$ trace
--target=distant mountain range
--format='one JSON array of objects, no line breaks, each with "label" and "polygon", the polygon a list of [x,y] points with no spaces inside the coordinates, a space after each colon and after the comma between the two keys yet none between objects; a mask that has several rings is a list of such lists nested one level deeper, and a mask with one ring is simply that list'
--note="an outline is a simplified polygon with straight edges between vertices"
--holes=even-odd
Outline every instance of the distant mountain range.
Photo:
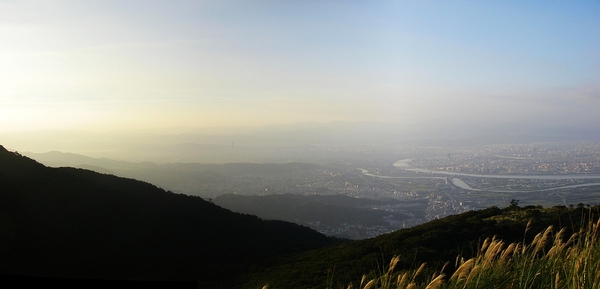
[{"label": "distant mountain range", "polygon": [[172,163],[162,164],[147,162],[130,162],[114,160],[106,158],[94,158],[76,154],[53,151],[45,153],[39,153],[23,152],[22,154],[51,167],[74,167],[146,181],[165,189],[184,194],[212,198],[218,195],[230,193],[243,190],[247,194],[264,194],[264,183],[274,184],[263,179],[279,179],[282,187],[294,187],[294,183],[300,175],[314,177],[318,175],[317,169],[321,166],[304,163],[283,163],[279,164],[239,163],[215,164],[187,163]]},{"label": "distant mountain range", "polygon": [[508,120],[504,123],[484,123],[431,121],[411,124],[397,123],[360,122],[302,123],[253,127],[223,127],[196,129],[188,128],[177,128],[146,132],[99,133],[95,132],[59,130],[15,132],[0,134],[1,139],[7,147],[24,151],[38,152],[59,151],[71,152],[96,157],[106,157],[136,162],[149,161],[158,163],[181,162],[218,163],[255,162],[261,163],[303,162],[320,164],[347,157],[360,151],[376,152],[401,146],[458,146],[555,141],[600,141],[600,128],[596,124],[566,125],[512,122]]}]

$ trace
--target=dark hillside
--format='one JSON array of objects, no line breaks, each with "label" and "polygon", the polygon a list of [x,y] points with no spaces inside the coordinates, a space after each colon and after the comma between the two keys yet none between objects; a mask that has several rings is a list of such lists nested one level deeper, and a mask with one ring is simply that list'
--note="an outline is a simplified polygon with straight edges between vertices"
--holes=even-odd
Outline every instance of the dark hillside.
[{"label": "dark hillside", "polygon": [[227,281],[259,260],[329,245],[335,241],[305,227],[279,221],[263,221],[254,216],[232,213],[200,198],[167,192],[148,183],[72,168],[49,168],[0,146],[0,274],[64,277],[65,278],[183,280],[198,280],[207,284],[219,284]]},{"label": "dark hillside", "polygon": [[[582,205],[572,208],[561,206],[549,208],[533,207],[520,207],[513,205],[503,209],[494,207],[478,211],[472,211],[436,220],[411,228],[401,230],[374,238],[346,243],[302,253],[270,263],[247,277],[246,283],[248,288],[261,286],[268,282],[272,288],[347,288],[351,281],[355,289],[359,284],[361,276],[377,270],[381,271],[393,256],[401,256],[396,269],[414,269],[426,261],[429,269],[440,270],[445,262],[450,262],[447,270],[451,270],[458,255],[467,258],[474,255],[485,238],[495,236],[507,243],[526,241],[530,242],[536,234],[553,224],[556,231],[564,227],[568,228],[565,239],[592,217],[597,218],[600,207],[586,207]],[[527,223],[531,220],[530,226],[526,233]]]},{"label": "dark hillside", "polygon": [[[236,212],[255,215],[267,220],[283,220],[307,226],[333,236],[344,238],[352,238],[352,231],[348,229],[350,225],[354,227],[371,228],[378,226],[388,231],[399,228],[399,225],[392,228],[391,221],[398,222],[408,218],[406,214],[373,209],[372,205],[389,205],[403,203],[395,199],[380,200],[357,198],[341,195],[311,195],[283,194],[259,196],[248,196],[232,194],[227,194],[216,197],[213,202],[218,205]],[[369,235],[362,233],[363,239]]]}]

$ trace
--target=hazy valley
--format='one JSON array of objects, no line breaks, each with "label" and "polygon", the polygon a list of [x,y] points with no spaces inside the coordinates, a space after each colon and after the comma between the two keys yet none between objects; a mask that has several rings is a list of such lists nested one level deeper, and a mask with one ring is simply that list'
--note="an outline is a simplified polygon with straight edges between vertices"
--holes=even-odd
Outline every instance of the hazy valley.
[{"label": "hazy valley", "polygon": [[[145,154],[160,156],[164,162],[138,162],[92,157],[65,152],[22,153],[49,166],[71,166],[145,181],[170,191],[204,198],[232,211],[256,215],[264,219],[288,221],[307,226],[331,236],[355,239],[364,239],[450,215],[491,206],[507,206],[513,199],[523,205],[596,205],[600,196],[600,145],[593,141],[551,141],[507,143],[484,137],[457,139],[446,139],[439,135],[437,140],[397,139],[389,126],[370,124],[333,123],[317,125],[279,126],[275,130],[266,127],[264,131],[203,136],[192,134],[170,135],[150,135],[137,139]],[[231,144],[215,145],[217,139]],[[366,137],[367,128],[373,132]]]},{"label": "hazy valley", "polygon": [[[432,271],[449,259],[473,250],[483,238],[495,235],[507,242],[531,241],[531,234],[543,231],[546,226],[583,226],[587,217],[594,218],[600,196],[600,143],[593,141],[556,141],[499,143],[492,139],[481,138],[469,145],[470,139],[418,141],[419,145],[402,142],[363,143],[347,142],[341,144],[300,138],[301,142],[279,142],[275,145],[229,146],[230,156],[244,155],[248,161],[196,162],[198,155],[213,156],[209,144],[199,141],[174,144],[173,155],[189,155],[188,161],[136,161],[94,157],[60,151],[40,152],[1,152],[2,215],[0,215],[4,262],[0,264],[3,274],[113,280],[198,280],[200,287],[261,288],[266,282],[278,288],[321,287],[329,282],[333,268],[345,271],[334,279],[338,285],[356,282],[357,277],[397,254],[407,255],[414,259],[401,261],[398,268],[409,269],[417,262],[428,262]],[[173,142],[190,136],[153,135],[154,141]],[[165,147],[148,145],[145,154],[161,155]]]}]

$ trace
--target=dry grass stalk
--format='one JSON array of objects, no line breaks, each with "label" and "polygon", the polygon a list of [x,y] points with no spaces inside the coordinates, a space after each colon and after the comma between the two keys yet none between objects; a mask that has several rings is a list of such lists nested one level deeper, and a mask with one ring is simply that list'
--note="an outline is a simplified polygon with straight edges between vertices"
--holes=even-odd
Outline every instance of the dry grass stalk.
[{"label": "dry grass stalk", "polygon": [[[535,245],[534,252],[533,251],[534,254],[542,250],[545,246],[549,235],[552,231],[553,226],[549,226],[544,232],[543,234],[541,233],[537,235],[536,236],[533,241],[532,245]],[[540,236],[539,238],[537,237]]]},{"label": "dry grass stalk", "polygon": [[515,257],[519,255],[523,246],[524,245],[520,243],[516,243],[515,248],[513,250],[512,258],[514,259]]},{"label": "dry grass stalk", "polygon": [[501,241],[493,240],[488,247],[488,248],[483,256],[483,266],[486,267],[491,263],[502,249],[504,245],[505,244]]},{"label": "dry grass stalk", "polygon": [[463,264],[465,261],[463,257],[461,256],[457,256],[457,257],[455,261],[455,267],[457,267],[460,265],[458,264]]},{"label": "dry grass stalk", "polygon": [[429,283],[425,289],[433,289],[437,288],[443,284],[443,279],[445,275],[443,274],[441,274],[438,276]]},{"label": "dry grass stalk", "polygon": [[389,274],[394,270],[396,266],[400,259],[400,256],[395,256],[391,259],[390,264],[390,265],[387,272]]},{"label": "dry grass stalk", "polygon": [[414,281],[414,280],[424,269],[426,265],[426,262],[422,263],[415,273],[412,278],[412,281]]},{"label": "dry grass stalk", "polygon": [[361,279],[360,286],[358,287],[362,288],[365,283],[366,279],[367,279],[367,275],[365,274],[364,273]]},{"label": "dry grass stalk", "polygon": [[571,236],[567,242],[569,244],[574,243],[577,239],[581,239],[581,236],[585,236],[585,232],[583,228],[582,228],[578,231],[580,232],[575,233]]},{"label": "dry grass stalk", "polygon": [[374,288],[376,281],[377,280],[373,279],[371,280],[365,285],[363,289],[367,289]]},{"label": "dry grass stalk", "polygon": [[476,264],[470,272],[465,282],[465,284],[466,284],[470,283],[480,270],[481,268],[481,266],[477,265]]},{"label": "dry grass stalk", "polygon": [[594,246],[598,236],[598,231],[600,227],[600,218],[599,220],[596,224],[592,225],[592,227],[591,234],[588,234],[589,237],[587,241],[591,244],[587,247],[591,248]]},{"label": "dry grass stalk", "polygon": [[521,250],[520,254],[523,255],[525,255],[527,250],[529,247],[528,245],[524,244],[522,244]]},{"label": "dry grass stalk", "polygon": [[485,252],[491,241],[491,239],[490,238],[486,238],[484,241],[484,242],[480,250],[480,253],[483,254]]},{"label": "dry grass stalk", "polygon": [[530,219],[527,224],[525,230],[524,234],[525,233],[526,234],[529,230],[530,228],[532,223],[532,219]]},{"label": "dry grass stalk", "polygon": [[440,272],[444,272],[446,268],[449,264],[449,262],[447,262],[442,266],[442,270],[441,268]]},{"label": "dry grass stalk", "polygon": [[556,235],[554,240],[554,244],[550,250],[548,251],[547,256],[550,257],[554,256],[559,253],[563,252],[566,245],[567,244],[562,241],[562,238],[566,229],[562,228]]},{"label": "dry grass stalk", "polygon": [[514,243],[511,243],[500,255],[500,256],[499,260],[500,264],[504,264],[508,262],[511,255],[514,251],[518,249],[518,244]]},{"label": "dry grass stalk", "polygon": [[472,268],[474,263],[474,259],[472,258],[471,258],[461,265],[454,273],[451,277],[451,279],[455,279],[460,280],[466,278],[467,274],[469,273],[471,268]]},{"label": "dry grass stalk", "polygon": [[398,287],[404,286],[407,283],[408,279],[408,273],[405,273],[401,275],[398,275],[397,281]]}]

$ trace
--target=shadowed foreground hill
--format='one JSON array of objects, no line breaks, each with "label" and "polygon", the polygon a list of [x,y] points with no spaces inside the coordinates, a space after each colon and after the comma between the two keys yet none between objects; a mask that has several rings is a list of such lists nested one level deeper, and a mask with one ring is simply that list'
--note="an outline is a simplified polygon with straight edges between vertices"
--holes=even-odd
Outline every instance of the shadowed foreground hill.
[{"label": "shadowed foreground hill", "polygon": [[258,261],[277,256],[325,246],[335,241],[307,228],[281,221],[263,221],[254,216],[232,213],[200,198],[167,192],[148,183],[72,168],[49,168],[0,146],[0,273],[5,274],[70,278],[164,280],[198,280],[209,285],[216,285],[243,271]]},{"label": "shadowed foreground hill", "polygon": [[[350,242],[301,253],[272,262],[245,277],[246,288],[258,288],[268,283],[270,288],[348,288],[351,283],[353,288],[360,288],[361,275],[366,274],[371,278],[384,274],[390,259],[394,256],[400,256],[396,266],[398,270],[415,269],[425,262],[425,275],[431,276],[433,272],[439,272],[445,263],[449,262],[444,273],[451,276],[458,255],[466,259],[476,256],[485,239],[494,236],[508,244],[515,242],[524,242],[528,244],[533,241],[535,235],[553,225],[554,233],[565,227],[564,242],[581,227],[585,227],[588,222],[597,220],[600,210],[600,206],[588,207],[582,205],[572,208],[561,206],[546,208],[530,206],[520,207],[514,204],[504,209],[494,207],[477,211],[472,211],[439,219],[414,227],[397,231],[370,239]],[[393,288],[384,286],[376,288]]]}]

